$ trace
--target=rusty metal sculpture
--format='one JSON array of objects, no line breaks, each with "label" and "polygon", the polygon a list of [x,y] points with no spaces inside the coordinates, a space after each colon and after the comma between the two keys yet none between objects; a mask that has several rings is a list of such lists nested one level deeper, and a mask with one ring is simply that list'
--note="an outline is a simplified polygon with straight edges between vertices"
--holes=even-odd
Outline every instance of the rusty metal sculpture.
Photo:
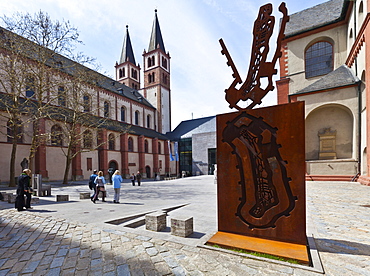
[{"label": "rusty metal sculpture", "polygon": [[[267,108],[253,109],[262,99],[266,94],[274,89],[272,76],[277,73],[275,66],[277,61],[281,56],[281,42],[284,37],[285,26],[289,19],[285,3],[281,3],[279,10],[283,15],[277,40],[277,46],[271,62],[266,61],[269,50],[269,44],[276,21],[272,15],[272,4],[267,4],[261,7],[254,25],[253,33],[254,37],[250,64],[247,78],[243,84],[237,69],[222,39],[219,40],[222,48],[221,53],[226,56],[228,65],[232,68],[234,80],[229,88],[225,90],[225,97],[230,107],[240,110],[236,113],[217,115],[218,205],[218,218],[219,232],[208,242],[233,247],[239,247],[245,236],[261,239],[257,242],[258,246],[251,246],[257,240],[247,240],[242,248],[253,251],[259,251],[297,259],[308,263],[306,244],[305,221],[304,150],[304,104],[300,102],[291,104],[275,106]],[[282,248],[291,248],[291,244],[297,245],[298,249],[292,253],[268,251],[281,247],[275,241],[289,243]],[[247,101],[247,107],[241,107],[240,101]],[[266,82],[261,81],[265,78]]]},{"label": "rusty metal sculpture", "polygon": [[[279,7],[279,11],[282,12],[283,16],[278,37],[277,38],[277,47],[273,58],[271,62],[265,62],[269,51],[269,44],[273,31],[275,23],[275,19],[272,15],[272,4],[267,4],[261,7],[260,6],[259,14],[254,24],[253,35],[254,36],[251,54],[250,65],[246,81],[241,85],[240,89],[235,88],[237,84],[241,84],[242,80],[234,63],[222,39],[219,41],[221,45],[222,49],[221,53],[225,55],[227,59],[227,64],[232,68],[234,80],[228,89],[225,90],[226,96],[225,96],[230,108],[235,108],[239,110],[251,109],[257,104],[261,104],[261,100],[266,94],[274,89],[272,76],[277,73],[275,66],[277,59],[281,57],[281,41],[284,36],[284,32],[286,24],[289,20],[285,3],[283,2]],[[241,100],[245,101],[250,100],[253,102],[244,109],[236,104]],[[265,77],[268,79],[268,84],[266,88],[261,88],[261,78]]]}]

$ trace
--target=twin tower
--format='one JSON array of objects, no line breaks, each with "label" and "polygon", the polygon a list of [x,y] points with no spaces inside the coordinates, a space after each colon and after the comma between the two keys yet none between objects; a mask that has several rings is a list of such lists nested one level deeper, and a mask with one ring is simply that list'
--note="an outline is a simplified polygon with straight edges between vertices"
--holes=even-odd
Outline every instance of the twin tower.
[{"label": "twin tower", "polygon": [[157,10],[155,10],[155,16],[152,29],[148,50],[143,52],[143,57],[144,71],[143,75],[144,79],[143,87],[141,87],[140,74],[140,65],[136,63],[130,38],[127,25],[120,60],[115,64],[116,72],[116,80],[123,84],[141,92],[144,96],[157,110],[158,132],[163,133],[171,131],[171,104],[170,81],[170,55],[165,49],[161,32],[157,15]]}]

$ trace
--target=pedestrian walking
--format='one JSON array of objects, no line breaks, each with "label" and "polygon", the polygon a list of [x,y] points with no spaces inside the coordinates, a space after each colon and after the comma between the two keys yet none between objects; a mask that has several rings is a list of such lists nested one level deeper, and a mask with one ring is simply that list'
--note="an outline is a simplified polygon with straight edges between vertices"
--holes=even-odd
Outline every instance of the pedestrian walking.
[{"label": "pedestrian walking", "polygon": [[[31,201],[31,189],[32,191],[31,184],[31,170],[29,169],[24,169],[22,173],[18,178],[17,197],[16,195],[15,207],[18,211],[22,211],[26,209],[33,209],[30,205]],[[24,200],[24,196],[26,196],[26,201]]]},{"label": "pedestrian walking", "polygon": [[142,177],[139,171],[138,171],[136,175],[136,179],[139,187],[141,185],[141,181]]},{"label": "pedestrian walking", "polygon": [[123,180],[120,174],[119,170],[116,170],[113,175],[112,178],[113,185],[114,191],[114,198],[113,202],[116,203],[121,203],[119,202],[120,194],[121,182],[123,182]]},{"label": "pedestrian walking", "polygon": [[[98,176],[97,174],[97,170],[94,170],[90,177],[89,182],[89,186],[90,190],[94,190],[94,192],[92,196],[91,195],[91,199],[92,201],[95,196],[96,192],[96,184],[94,182],[97,176]],[[98,197],[95,199],[98,200]]]},{"label": "pedestrian walking", "polygon": [[92,201],[95,203],[97,199],[99,192],[102,192],[102,201],[105,202],[106,192],[105,187],[104,185],[106,184],[104,176],[102,171],[100,171],[99,170],[98,175],[95,179],[94,182],[96,185],[96,192],[94,197]]},{"label": "pedestrian walking", "polygon": [[132,186],[135,186],[135,182],[136,178],[134,173],[133,172],[130,178],[132,183]]}]

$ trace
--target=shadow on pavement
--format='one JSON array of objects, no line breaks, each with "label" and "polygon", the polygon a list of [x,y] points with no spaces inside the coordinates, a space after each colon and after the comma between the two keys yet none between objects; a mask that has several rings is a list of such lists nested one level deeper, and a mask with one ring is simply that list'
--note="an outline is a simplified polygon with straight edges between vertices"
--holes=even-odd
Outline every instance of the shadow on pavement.
[{"label": "shadow on pavement", "polygon": [[319,238],[315,238],[315,240],[318,246],[319,251],[342,254],[352,254],[370,256],[370,245],[361,243],[354,242],[343,240],[327,239]]}]

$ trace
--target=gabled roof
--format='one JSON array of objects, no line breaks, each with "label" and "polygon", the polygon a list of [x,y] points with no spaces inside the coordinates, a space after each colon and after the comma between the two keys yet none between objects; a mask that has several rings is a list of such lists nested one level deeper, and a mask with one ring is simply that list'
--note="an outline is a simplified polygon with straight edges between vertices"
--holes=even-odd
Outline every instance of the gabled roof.
[{"label": "gabled roof", "polygon": [[162,36],[158,19],[157,14],[157,10],[155,10],[155,17],[153,23],[152,31],[148,49],[148,52],[155,50],[158,46],[164,53],[166,53]]},{"label": "gabled roof", "polygon": [[285,36],[288,37],[292,36],[308,31],[343,20],[345,17],[346,12],[350,1],[346,0],[333,0],[326,2],[307,9],[291,15],[289,21],[286,26],[285,31]]},{"label": "gabled roof", "polygon": [[318,91],[331,89],[348,86],[353,85],[359,82],[359,79],[348,66],[342,65],[335,70],[321,78],[315,82],[301,90],[293,94],[294,95],[301,94]]},{"label": "gabled roof", "polygon": [[[206,117],[202,118],[183,121],[171,132],[167,132],[166,135],[168,137],[172,140],[178,140],[185,137],[182,136],[187,136],[191,137],[191,134],[197,133],[196,129],[198,128],[200,133],[201,131],[202,133],[216,131],[216,127],[214,122],[214,126],[212,125],[206,126],[205,124],[211,121],[211,120],[215,120],[216,116],[209,116],[211,117]],[[203,128],[201,127],[204,126]]]},{"label": "gabled roof", "polygon": [[128,29],[128,24],[126,27],[126,33],[123,44],[120,60],[119,64],[121,64],[127,61],[128,61],[136,65],[136,63],[135,59],[131,42]]}]

